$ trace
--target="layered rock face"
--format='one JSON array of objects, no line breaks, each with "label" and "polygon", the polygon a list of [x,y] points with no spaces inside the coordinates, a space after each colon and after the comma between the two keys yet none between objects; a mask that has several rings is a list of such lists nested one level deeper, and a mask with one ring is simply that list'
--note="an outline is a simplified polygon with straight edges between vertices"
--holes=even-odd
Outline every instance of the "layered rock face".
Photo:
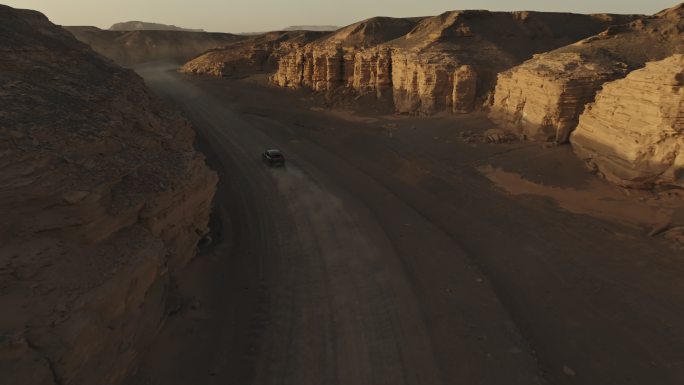
[{"label": "layered rock face", "polygon": [[[413,114],[430,114],[444,110],[460,113],[472,111],[493,88],[497,73],[521,63],[536,53],[557,48],[599,32],[613,24],[633,20],[634,16],[606,15],[586,15],[521,12],[456,11],[429,18],[407,19],[376,18],[352,25],[323,40],[314,42],[282,59],[272,81],[283,87],[309,87],[316,91],[331,91],[339,87],[348,87],[359,93],[375,93],[380,96],[391,94],[398,112]],[[372,31],[392,31],[375,37]],[[367,28],[366,24],[381,25],[385,27]]]},{"label": "layered rock face", "polygon": [[551,52],[539,55],[521,65],[499,75],[490,116],[495,123],[533,139],[566,142],[586,104],[593,100],[597,92],[605,82],[622,78],[635,69],[643,67],[646,62],[660,60],[676,53],[684,53],[684,7],[680,5],[669,10],[622,25],[612,27],[597,35]]},{"label": "layered rock face", "polygon": [[409,34],[390,43],[393,49],[392,61],[393,67],[394,100],[398,112],[409,113],[430,114],[442,110],[450,110],[454,112],[470,112],[487,97],[493,88],[497,74],[531,57],[535,53],[547,51],[598,32],[614,23],[630,20],[632,16],[608,15],[588,15],[522,12],[455,11],[422,20]]},{"label": "layered rock face", "polygon": [[217,178],[193,147],[193,132],[188,122],[159,103],[134,72],[122,69],[98,55],[61,28],[53,25],[40,13],[0,6],[0,187],[0,301],[3,315],[0,319],[0,371],[3,384],[120,384],[134,370],[138,359],[164,321],[173,305],[172,277],[195,255],[197,242],[205,234]]},{"label": "layered rock face", "polygon": [[407,19],[383,17],[377,17],[347,26],[326,37],[317,40],[297,50],[291,52],[280,60],[276,74],[272,78],[273,82],[283,87],[309,87],[316,91],[332,91],[341,86],[353,88],[360,91],[376,92],[381,96],[391,80],[391,50],[387,47],[379,47],[380,44],[385,43],[404,35],[414,28],[419,19]]},{"label": "layered rock face", "polygon": [[564,52],[538,56],[520,66],[499,75],[495,93],[494,103],[489,117],[499,125],[522,135],[527,139],[564,143],[575,127],[586,103],[590,102],[603,83],[624,76],[629,70],[623,62],[614,61],[607,57],[599,62],[594,61],[586,55],[570,52]]},{"label": "layered rock face", "polygon": [[201,74],[221,77],[240,76],[265,72],[273,72],[279,60],[308,43],[328,33],[326,32],[298,31],[285,31],[281,32],[272,32],[228,45],[220,49],[212,50],[201,55],[188,62],[180,69],[183,73]]},{"label": "layered rock face", "polygon": [[69,31],[79,40],[89,45],[97,52],[123,66],[133,66],[144,63],[166,61],[181,64],[208,50],[220,48],[247,39],[247,37],[224,33],[213,33],[159,30],[142,30],[126,31],[102,30],[95,27],[64,27]]},{"label": "layered rock face", "polygon": [[354,54],[351,82],[350,84],[353,89],[360,93],[370,93],[375,92],[377,97],[380,98],[387,94],[388,90],[392,88],[392,61],[391,50],[386,47],[378,47],[380,48],[362,50]]},{"label": "layered rock face", "polygon": [[606,84],[596,97],[596,101],[588,106],[580,118],[578,127],[573,133],[570,140],[576,153],[609,180],[627,187],[647,188],[656,185],[667,185],[684,187],[684,55],[676,55],[661,61],[648,63],[644,69],[636,70],[623,79]]}]

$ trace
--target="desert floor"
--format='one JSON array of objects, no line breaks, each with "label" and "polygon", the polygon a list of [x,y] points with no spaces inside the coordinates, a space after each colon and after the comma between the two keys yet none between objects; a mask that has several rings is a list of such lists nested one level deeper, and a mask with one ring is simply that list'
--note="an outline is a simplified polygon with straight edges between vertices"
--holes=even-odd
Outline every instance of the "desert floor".
[{"label": "desert floor", "polygon": [[[486,144],[479,137],[493,126],[484,115],[413,117],[392,115],[369,104],[356,111],[322,108],[319,101],[306,92],[271,88],[258,79],[234,80],[184,76],[163,66],[138,69],[155,91],[185,111],[199,132],[199,145],[221,177],[212,245],[202,251],[178,283],[183,305],[167,323],[145,361],[134,384],[394,384],[684,384],[684,260],[680,245],[656,233],[666,225],[684,225],[681,198],[666,190],[658,193],[628,192],[608,184],[586,170],[569,146],[547,147],[532,143]],[[287,167],[271,169],[261,162],[260,152],[269,147],[282,148],[288,160]]]}]

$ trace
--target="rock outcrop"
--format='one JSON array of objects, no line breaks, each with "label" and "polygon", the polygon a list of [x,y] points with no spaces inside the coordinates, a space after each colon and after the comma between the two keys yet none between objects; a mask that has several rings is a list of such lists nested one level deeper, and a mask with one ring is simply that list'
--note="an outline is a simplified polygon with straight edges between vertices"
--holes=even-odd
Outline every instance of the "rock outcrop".
[{"label": "rock outcrop", "polygon": [[530,58],[533,54],[550,50],[564,45],[605,29],[609,25],[631,19],[633,16],[607,15],[586,15],[555,13],[521,12],[455,11],[422,20],[415,29],[405,36],[390,43],[393,49],[392,59],[393,67],[394,100],[398,112],[409,113],[429,114],[442,110],[450,110],[454,112],[469,112],[482,102],[493,89],[497,74]]},{"label": "rock outcrop", "polygon": [[249,39],[228,45],[220,49],[210,50],[188,62],[181,68],[181,72],[222,77],[243,76],[257,73],[274,72],[280,58],[298,49],[308,43],[327,34],[327,32],[301,31],[278,31],[256,36]]},{"label": "rock outcrop", "polygon": [[173,277],[194,256],[198,241],[205,235],[217,178],[193,147],[193,129],[179,114],[163,106],[148,90],[139,76],[106,60],[39,13],[0,5],[0,213],[0,301],[3,315],[0,319],[0,382],[10,384],[120,384],[135,368],[137,362],[173,307]]},{"label": "rock outcrop", "polygon": [[605,82],[622,78],[632,71],[642,67],[649,61],[661,60],[675,53],[684,53],[684,4],[649,17],[645,17],[626,24],[611,27],[602,33],[554,51],[536,56],[532,59],[499,75],[490,116],[497,124],[532,139],[566,142],[570,134],[577,124],[585,105],[593,100],[597,92]]},{"label": "rock outcrop", "polygon": [[578,127],[573,133],[570,140],[576,153],[610,181],[626,187],[648,188],[657,185],[666,185],[684,187],[684,55],[676,55],[664,60],[648,63],[645,68],[631,72],[626,78],[606,84],[596,97],[596,101],[588,106],[580,118]]},{"label": "rock outcrop", "polygon": [[328,37],[314,42],[282,59],[272,81],[283,87],[309,87],[316,91],[332,91],[339,87],[347,87],[359,93],[375,93],[381,97],[391,93],[397,112],[413,114],[430,114],[444,110],[460,113],[472,111],[493,89],[497,74],[530,58],[533,54],[557,48],[599,32],[611,25],[633,20],[635,16],[613,15],[587,15],[527,12],[453,11],[435,17],[408,19],[375,18],[347,27]]},{"label": "rock outcrop", "polygon": [[69,31],[79,40],[89,45],[97,52],[123,66],[133,66],[150,62],[170,62],[182,64],[206,51],[223,47],[246,39],[248,37],[224,33],[211,33],[157,30],[117,31],[104,30],[94,27],[64,27]]}]

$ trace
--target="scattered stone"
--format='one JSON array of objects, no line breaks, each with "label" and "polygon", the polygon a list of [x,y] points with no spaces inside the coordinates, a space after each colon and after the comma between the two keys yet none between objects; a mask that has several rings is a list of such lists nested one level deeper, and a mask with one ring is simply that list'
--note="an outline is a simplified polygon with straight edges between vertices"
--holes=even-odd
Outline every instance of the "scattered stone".
[{"label": "scattered stone", "polygon": [[650,237],[654,237],[661,234],[665,232],[671,227],[671,223],[667,222],[656,225],[653,228],[649,233],[648,236]]},{"label": "scattered stone", "polygon": [[576,372],[571,368],[567,366],[563,366],[563,370],[562,368],[564,374],[571,377],[575,377],[576,376]]},{"label": "scattered stone", "polygon": [[195,298],[190,303],[190,308],[193,310],[197,310],[201,308],[202,306],[202,302]]},{"label": "scattered stone", "polygon": [[73,205],[83,200],[88,196],[89,196],[91,192],[85,191],[71,190],[73,191],[68,191],[62,194],[62,198],[68,203]]},{"label": "scattered stone", "polygon": [[497,144],[512,143],[518,141],[518,139],[516,135],[510,132],[508,132],[502,129],[488,129],[483,135],[483,142],[491,144]]}]

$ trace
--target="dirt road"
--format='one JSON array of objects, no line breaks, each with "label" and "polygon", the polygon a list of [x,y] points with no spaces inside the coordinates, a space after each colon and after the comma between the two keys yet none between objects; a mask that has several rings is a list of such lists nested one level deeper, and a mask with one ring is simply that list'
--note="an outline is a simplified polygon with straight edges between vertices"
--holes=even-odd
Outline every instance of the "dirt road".
[{"label": "dirt road", "polygon": [[[496,384],[684,384],[684,259],[664,241],[644,237],[640,230],[565,212],[544,199],[506,196],[475,170],[483,160],[506,157],[513,150],[499,147],[476,148],[457,141],[452,119],[380,119],[338,115],[313,108],[304,94],[272,89],[245,82],[190,78],[152,67],[139,71],[154,90],[184,109],[198,130],[211,163],[222,175],[218,198],[224,231],[218,242],[192,265],[187,277],[179,278],[179,289],[187,304],[169,321],[134,382],[153,384]],[[269,147],[283,148],[289,161],[285,168],[270,169],[260,162],[260,152]],[[463,117],[460,129],[475,123]],[[527,147],[513,149],[525,154]]]}]

